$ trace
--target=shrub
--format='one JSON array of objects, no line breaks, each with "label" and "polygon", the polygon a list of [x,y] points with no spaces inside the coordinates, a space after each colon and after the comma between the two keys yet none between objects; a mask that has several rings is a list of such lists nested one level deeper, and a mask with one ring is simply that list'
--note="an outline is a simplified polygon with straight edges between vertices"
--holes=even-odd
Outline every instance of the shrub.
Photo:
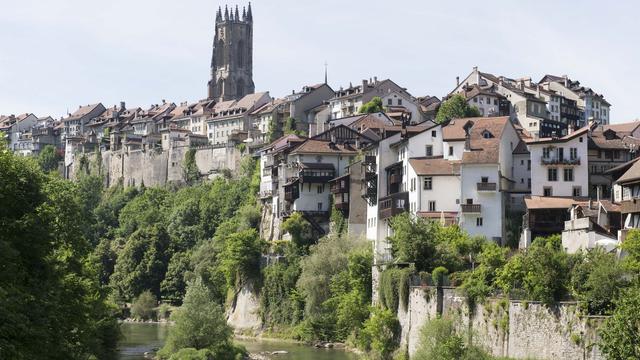
[{"label": "shrub", "polygon": [[465,336],[456,332],[453,322],[450,318],[436,318],[427,322],[421,330],[419,347],[412,359],[421,360],[475,360],[492,359],[489,355],[480,348],[465,343]]},{"label": "shrub", "polygon": [[149,320],[153,318],[154,313],[154,309],[157,303],[155,296],[148,289],[140,294],[134,301],[132,305],[131,311],[131,315],[134,319],[139,320]]},{"label": "shrub", "polygon": [[376,307],[371,310],[371,316],[364,324],[358,342],[360,348],[370,353],[373,358],[382,359],[389,359],[392,353],[397,349],[398,345],[400,326],[397,319],[390,309],[381,309]]},{"label": "shrub", "polygon": [[448,275],[448,270],[442,266],[435,268],[432,273],[432,275],[433,283],[437,286],[443,286],[444,284],[446,275]]}]

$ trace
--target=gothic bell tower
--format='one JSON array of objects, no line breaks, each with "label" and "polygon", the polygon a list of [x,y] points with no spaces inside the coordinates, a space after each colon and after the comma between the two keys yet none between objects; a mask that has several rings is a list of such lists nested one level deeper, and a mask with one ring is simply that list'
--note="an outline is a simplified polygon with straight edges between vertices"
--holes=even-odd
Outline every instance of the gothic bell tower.
[{"label": "gothic bell tower", "polygon": [[215,28],[211,66],[211,78],[208,84],[208,99],[217,101],[217,102],[242,98],[243,96],[256,92],[252,77],[252,69],[253,37],[252,30],[253,26],[251,4],[249,3],[248,8],[244,8],[241,15],[237,6],[230,11],[226,5],[223,13],[220,7],[216,13]]}]

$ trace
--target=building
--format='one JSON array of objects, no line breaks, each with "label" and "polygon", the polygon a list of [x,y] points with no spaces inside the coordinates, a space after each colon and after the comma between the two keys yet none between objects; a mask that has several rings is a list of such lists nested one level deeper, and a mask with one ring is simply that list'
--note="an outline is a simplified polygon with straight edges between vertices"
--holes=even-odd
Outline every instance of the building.
[{"label": "building", "polygon": [[575,102],[580,110],[579,115],[580,117],[576,127],[586,126],[591,119],[605,125],[609,124],[610,116],[610,109],[611,105],[605,100],[603,95],[597,93],[590,88],[582,86],[579,81],[573,81],[569,79],[567,75],[560,76],[546,75],[538,82],[549,89],[554,91],[562,96]]},{"label": "building", "polygon": [[255,87],[252,76],[253,50],[253,22],[251,5],[249,4],[248,9],[243,8],[241,15],[237,6],[230,11],[225,5],[224,15],[220,7],[216,14],[211,65],[211,78],[208,83],[208,99],[222,102],[240,99],[247,95],[255,93]]},{"label": "building", "polygon": [[268,92],[261,92],[246,95],[238,100],[230,100],[216,103],[213,107],[210,115],[205,120],[207,127],[209,143],[217,145],[225,145],[231,142],[239,143],[259,135],[259,131],[253,128],[252,113],[259,108],[268,103],[272,100]]},{"label": "building", "polygon": [[590,134],[588,146],[589,174],[589,196],[593,198],[597,197],[606,199],[612,196],[613,177],[607,173],[608,170],[623,164],[635,158],[640,154],[639,150],[640,144],[640,121],[632,122],[608,125],[600,125],[594,128]]},{"label": "building", "polygon": [[84,128],[92,119],[97,117],[103,113],[106,109],[101,103],[79,106],[79,109],[65,118],[61,119],[62,127],[62,140],[66,145],[66,139],[73,137],[81,137],[89,130]]},{"label": "building", "polygon": [[8,144],[9,149],[22,155],[30,155],[33,151],[33,147],[31,130],[38,122],[38,118],[33,114],[29,113],[26,113],[15,116],[13,115],[0,117],[0,130],[5,134]]},{"label": "building", "polygon": [[[361,106],[376,97],[382,98],[392,93],[402,96],[405,99],[414,99],[405,89],[389,79],[379,81],[376,76],[372,79],[362,81],[361,85],[353,86],[351,83],[348,88],[341,88],[335,92],[335,96],[329,99],[329,106],[331,115],[331,119],[339,119],[357,114]],[[383,101],[383,106],[386,104]]]}]

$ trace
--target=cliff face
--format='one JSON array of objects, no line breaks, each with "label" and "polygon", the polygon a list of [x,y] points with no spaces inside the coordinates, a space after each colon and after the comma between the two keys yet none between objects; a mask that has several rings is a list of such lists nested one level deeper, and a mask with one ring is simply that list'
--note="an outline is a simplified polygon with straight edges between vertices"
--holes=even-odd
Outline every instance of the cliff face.
[{"label": "cliff face", "polygon": [[250,283],[243,285],[243,286],[234,297],[234,300],[227,312],[227,323],[234,328],[235,331],[242,333],[249,331],[254,333],[260,329],[262,325],[260,314],[260,303],[258,295],[254,285]]}]

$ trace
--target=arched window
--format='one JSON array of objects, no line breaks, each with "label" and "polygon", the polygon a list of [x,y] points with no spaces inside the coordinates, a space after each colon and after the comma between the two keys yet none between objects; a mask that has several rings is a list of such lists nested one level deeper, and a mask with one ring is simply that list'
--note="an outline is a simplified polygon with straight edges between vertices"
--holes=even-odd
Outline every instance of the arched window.
[{"label": "arched window", "polygon": [[218,80],[217,87],[217,92],[216,96],[222,96],[225,92],[224,90],[225,84],[224,78],[223,80],[222,78]]},{"label": "arched window", "polygon": [[245,50],[244,43],[241,39],[238,43],[236,51],[237,51],[236,56],[237,63],[238,67],[243,68],[245,67],[244,58],[244,52]]}]

